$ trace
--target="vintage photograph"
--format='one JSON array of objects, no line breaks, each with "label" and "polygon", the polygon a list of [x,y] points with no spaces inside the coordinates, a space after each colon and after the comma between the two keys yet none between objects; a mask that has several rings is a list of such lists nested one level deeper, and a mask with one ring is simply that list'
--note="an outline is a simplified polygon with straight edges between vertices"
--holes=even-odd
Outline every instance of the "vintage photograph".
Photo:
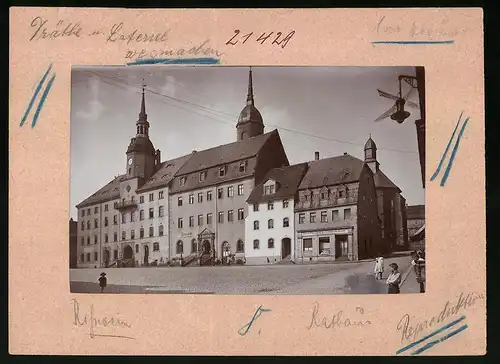
[{"label": "vintage photograph", "polygon": [[423,67],[248,67],[159,65],[112,67],[73,67],[71,83],[70,157],[71,163],[69,234],[70,291],[74,293],[248,294],[261,295],[409,294],[425,292],[425,71]]}]

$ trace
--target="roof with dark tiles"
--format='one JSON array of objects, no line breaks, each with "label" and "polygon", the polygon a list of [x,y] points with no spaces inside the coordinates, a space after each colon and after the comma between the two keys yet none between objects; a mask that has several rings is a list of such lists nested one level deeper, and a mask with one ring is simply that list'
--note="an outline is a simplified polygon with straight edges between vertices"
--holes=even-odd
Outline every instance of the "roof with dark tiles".
[{"label": "roof with dark tiles", "polygon": [[407,218],[408,220],[415,219],[425,219],[425,205],[410,205],[406,207]]},{"label": "roof with dark tiles", "polygon": [[[308,167],[307,163],[303,163],[295,165],[279,168],[274,168],[267,173],[262,183],[258,184],[252,191],[247,201],[248,203],[255,204],[269,201],[289,198],[293,198],[298,191],[298,187]],[[271,195],[264,195],[264,184],[271,179],[277,182],[277,187],[275,193]]]}]

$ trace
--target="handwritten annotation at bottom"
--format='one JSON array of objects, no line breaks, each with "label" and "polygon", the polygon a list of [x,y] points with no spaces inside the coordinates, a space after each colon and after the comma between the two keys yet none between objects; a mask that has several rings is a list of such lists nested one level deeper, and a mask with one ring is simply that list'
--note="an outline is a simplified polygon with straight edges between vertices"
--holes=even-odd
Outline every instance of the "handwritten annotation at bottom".
[{"label": "handwritten annotation at bottom", "polygon": [[102,337],[128,339],[136,339],[128,335],[126,335],[128,330],[133,326],[128,322],[116,316],[97,315],[93,304],[86,310],[81,310],[78,300],[72,299],[74,318],[73,325],[79,328],[84,328],[88,329],[89,338]]}]

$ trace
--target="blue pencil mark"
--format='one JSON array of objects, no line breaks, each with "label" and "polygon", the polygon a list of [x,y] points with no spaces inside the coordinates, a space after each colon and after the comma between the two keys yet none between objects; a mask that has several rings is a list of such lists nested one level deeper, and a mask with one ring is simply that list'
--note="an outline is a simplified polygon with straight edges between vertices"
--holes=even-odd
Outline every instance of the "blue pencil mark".
[{"label": "blue pencil mark", "polygon": [[403,352],[412,348],[413,347],[442,332],[449,328],[454,326],[465,319],[465,316],[461,316],[461,317],[451,322],[432,332],[420,339],[400,349],[395,354],[399,354]]},{"label": "blue pencil mark", "polygon": [[[238,333],[242,336],[246,335],[247,333],[250,329],[254,321],[260,316],[262,312],[267,312],[271,311],[270,309],[266,309],[262,308],[262,305],[258,307],[251,320],[244,326],[238,330]],[[260,335],[260,331],[259,329],[259,333]]]},{"label": "blue pencil mark", "polygon": [[46,98],[51,88],[56,76],[55,72],[49,81],[42,95],[32,121],[32,128],[35,127],[38,118],[45,101]]},{"label": "blue pencil mark", "polygon": [[467,118],[462,126],[457,139],[448,164],[444,174],[441,181],[440,186],[443,187],[445,183],[448,178],[453,163],[460,143],[460,140],[469,121],[469,118]]},{"label": "blue pencil mark", "polygon": [[50,64],[47,70],[39,83],[36,88],[29,103],[24,115],[20,123],[20,126],[23,126],[31,110],[35,100],[42,87],[42,86],[46,79],[49,73],[52,68],[52,64]]},{"label": "blue pencil mark", "polygon": [[206,58],[162,58],[144,59],[140,59],[133,62],[127,63],[127,65],[139,65],[160,64],[178,64],[176,65],[183,64],[219,64],[220,60],[217,58],[208,57]]},{"label": "blue pencil mark", "polygon": [[436,178],[440,171],[442,167],[442,165],[447,155],[449,149],[454,138],[459,125],[463,114],[463,112],[462,112],[457,122],[451,137],[443,154],[436,170],[432,176],[430,180],[431,181],[432,181]]},{"label": "blue pencil mark", "polygon": [[434,341],[428,343],[422,347],[413,352],[412,355],[417,355],[424,351],[429,349],[438,344],[450,338],[468,328],[468,327],[467,323],[457,329]]},{"label": "blue pencil mark", "polygon": [[387,44],[406,45],[428,45],[449,44],[454,44],[455,40],[446,40],[442,41],[374,41],[370,43],[375,44]]}]

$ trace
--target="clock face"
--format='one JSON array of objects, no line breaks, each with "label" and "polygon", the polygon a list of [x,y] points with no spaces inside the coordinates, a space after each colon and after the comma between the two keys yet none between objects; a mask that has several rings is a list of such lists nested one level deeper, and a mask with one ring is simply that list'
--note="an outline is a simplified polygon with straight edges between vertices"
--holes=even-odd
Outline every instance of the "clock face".
[{"label": "clock face", "polygon": [[128,163],[128,165],[131,165],[133,161],[132,158],[129,158]]}]

